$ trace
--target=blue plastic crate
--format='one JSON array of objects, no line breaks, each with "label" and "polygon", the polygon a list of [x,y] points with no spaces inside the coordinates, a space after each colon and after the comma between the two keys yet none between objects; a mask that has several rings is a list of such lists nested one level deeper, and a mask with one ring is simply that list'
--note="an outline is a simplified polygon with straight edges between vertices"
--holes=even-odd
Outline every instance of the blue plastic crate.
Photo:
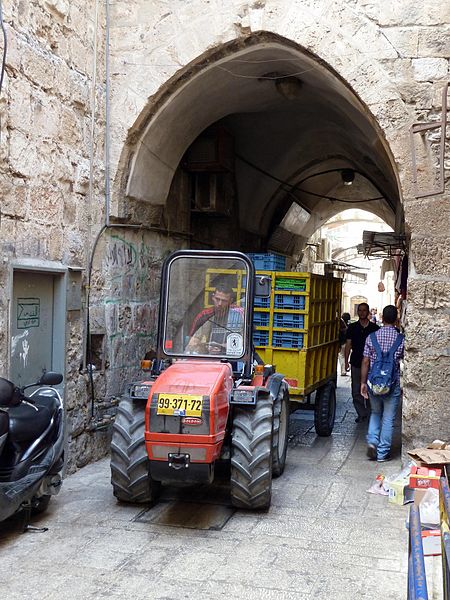
[{"label": "blue plastic crate", "polygon": [[253,334],[253,342],[255,346],[268,346],[269,336],[269,332],[265,331],[255,331]]},{"label": "blue plastic crate", "polygon": [[275,290],[281,290],[302,292],[306,291],[306,279],[302,277],[303,278],[298,278],[293,275],[288,274],[276,278],[275,283]]},{"label": "blue plastic crate", "polygon": [[300,329],[304,329],[304,315],[297,314],[275,313],[274,316],[274,327],[295,328]]},{"label": "blue plastic crate", "polygon": [[254,264],[256,270],[261,270],[286,271],[286,257],[277,254],[271,253],[250,253],[248,255]]},{"label": "blue plastic crate", "polygon": [[255,312],[254,313],[253,318],[253,322],[255,326],[268,327],[269,325],[269,321],[270,315],[269,313]]},{"label": "blue plastic crate", "polygon": [[273,332],[273,336],[272,345],[273,347],[296,348],[303,348],[303,341],[304,337],[302,333],[288,332]]},{"label": "blue plastic crate", "polygon": [[288,295],[276,294],[275,297],[274,307],[278,309],[286,309],[305,310],[305,296],[295,295]]},{"label": "blue plastic crate", "polygon": [[261,308],[270,308],[270,297],[255,297],[254,300],[254,307]]}]

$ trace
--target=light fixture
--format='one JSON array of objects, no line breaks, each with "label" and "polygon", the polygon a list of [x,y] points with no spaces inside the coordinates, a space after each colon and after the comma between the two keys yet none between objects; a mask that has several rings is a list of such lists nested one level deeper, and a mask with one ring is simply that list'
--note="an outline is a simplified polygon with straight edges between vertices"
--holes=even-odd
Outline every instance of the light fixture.
[{"label": "light fixture", "polygon": [[355,176],[355,172],[351,169],[345,169],[341,170],[341,175],[342,181],[345,186],[351,186],[353,183]]}]

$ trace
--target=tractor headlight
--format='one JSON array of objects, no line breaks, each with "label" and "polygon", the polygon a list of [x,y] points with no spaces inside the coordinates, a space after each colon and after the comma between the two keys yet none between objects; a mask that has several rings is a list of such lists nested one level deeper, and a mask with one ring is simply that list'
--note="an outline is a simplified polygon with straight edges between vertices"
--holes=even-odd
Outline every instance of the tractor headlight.
[{"label": "tractor headlight", "polygon": [[133,384],[131,387],[130,393],[131,397],[139,398],[143,399],[147,399],[150,393],[151,387],[151,385],[147,384]]},{"label": "tractor headlight", "polygon": [[230,404],[235,404],[256,405],[256,396],[254,388],[243,389],[243,388],[233,390],[231,397]]}]

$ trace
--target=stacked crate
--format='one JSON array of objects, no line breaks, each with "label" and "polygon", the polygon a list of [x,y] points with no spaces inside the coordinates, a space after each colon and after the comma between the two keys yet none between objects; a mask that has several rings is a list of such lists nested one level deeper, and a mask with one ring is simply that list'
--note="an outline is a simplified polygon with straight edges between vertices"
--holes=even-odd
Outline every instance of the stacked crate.
[{"label": "stacked crate", "polygon": [[255,298],[254,313],[254,325],[256,329],[253,337],[258,353],[265,363],[275,364],[278,371],[283,373],[290,383],[291,396],[303,397],[335,374],[338,349],[339,320],[341,296],[341,280],[308,273],[287,272],[258,270],[258,274],[264,274],[272,279],[272,289],[270,298]]}]

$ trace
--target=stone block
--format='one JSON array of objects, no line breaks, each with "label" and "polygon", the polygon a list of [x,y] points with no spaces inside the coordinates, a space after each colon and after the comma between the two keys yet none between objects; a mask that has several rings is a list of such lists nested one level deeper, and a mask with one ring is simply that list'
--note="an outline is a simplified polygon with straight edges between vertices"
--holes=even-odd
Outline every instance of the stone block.
[{"label": "stone block", "polygon": [[70,5],[68,0],[45,0],[44,4],[47,9],[51,12],[53,16],[62,20],[65,21],[69,13],[69,9]]},{"label": "stone block", "polygon": [[64,205],[62,191],[55,185],[39,185],[30,189],[30,214],[34,220],[46,223],[54,223],[62,224],[63,208]]},{"label": "stone block", "polygon": [[450,56],[450,25],[445,27],[437,28],[438,27],[420,29],[418,35],[418,55],[422,57],[440,57],[448,59]]},{"label": "stone block", "polygon": [[442,237],[428,238],[415,236],[411,240],[410,248],[412,257],[417,274],[425,275],[450,277],[450,238],[446,237]]},{"label": "stone block", "polygon": [[32,101],[33,89],[29,81],[19,76],[14,82],[14,92],[9,95],[8,107],[6,113],[8,127],[21,129],[23,131],[30,131],[32,123]]},{"label": "stone block", "polygon": [[392,45],[401,57],[413,58],[417,57],[418,39],[418,33],[415,29],[399,27],[392,27],[390,28],[383,29],[383,34]]},{"label": "stone block", "polygon": [[448,399],[450,390],[448,387],[434,390],[423,390],[404,386],[403,395],[403,407],[402,434],[404,447],[407,449],[422,446],[436,439],[448,440],[448,419],[442,417],[448,414]]},{"label": "stone block", "polygon": [[428,81],[443,80],[448,77],[449,65],[448,60],[443,58],[420,58],[416,59],[412,59],[412,63],[415,81]]},{"label": "stone block", "polygon": [[10,151],[9,161],[10,167],[16,174],[25,177],[35,176],[42,172],[43,161],[37,147],[30,143],[29,136],[18,130],[16,129],[10,131],[9,147]]},{"label": "stone block", "polygon": [[427,231],[438,236],[443,236],[448,235],[450,219],[450,200],[445,196],[436,196],[430,198],[412,199],[404,202],[404,206],[405,220],[414,236],[415,233],[422,234]]},{"label": "stone block", "polygon": [[47,92],[53,90],[55,86],[56,66],[51,60],[51,55],[48,53],[39,52],[36,48],[29,45],[23,45],[22,51],[21,64],[22,69],[25,76],[36,85],[42,88]]},{"label": "stone block", "polygon": [[448,23],[448,5],[444,2],[434,2],[412,3],[411,0],[398,0],[395,2],[386,2],[382,0],[361,0],[358,4],[364,11],[369,18],[382,26],[392,27],[393,26],[409,26],[413,25],[417,26],[438,25]]},{"label": "stone block", "polygon": [[[450,381],[450,343],[448,333],[447,335],[447,354],[435,357],[432,357],[420,351],[416,352],[411,352],[407,349],[404,366],[403,386],[424,390],[434,390],[447,386]],[[425,345],[428,349],[428,339]]]},{"label": "stone block", "polygon": [[408,311],[417,311],[421,309],[436,309],[441,308],[448,309],[450,306],[450,281],[428,281],[411,277],[408,279]]},{"label": "stone block", "polygon": [[8,215],[17,219],[23,219],[25,216],[27,211],[28,197],[28,187],[23,179],[15,179],[7,177],[1,184],[2,194],[1,210],[2,216]]}]

